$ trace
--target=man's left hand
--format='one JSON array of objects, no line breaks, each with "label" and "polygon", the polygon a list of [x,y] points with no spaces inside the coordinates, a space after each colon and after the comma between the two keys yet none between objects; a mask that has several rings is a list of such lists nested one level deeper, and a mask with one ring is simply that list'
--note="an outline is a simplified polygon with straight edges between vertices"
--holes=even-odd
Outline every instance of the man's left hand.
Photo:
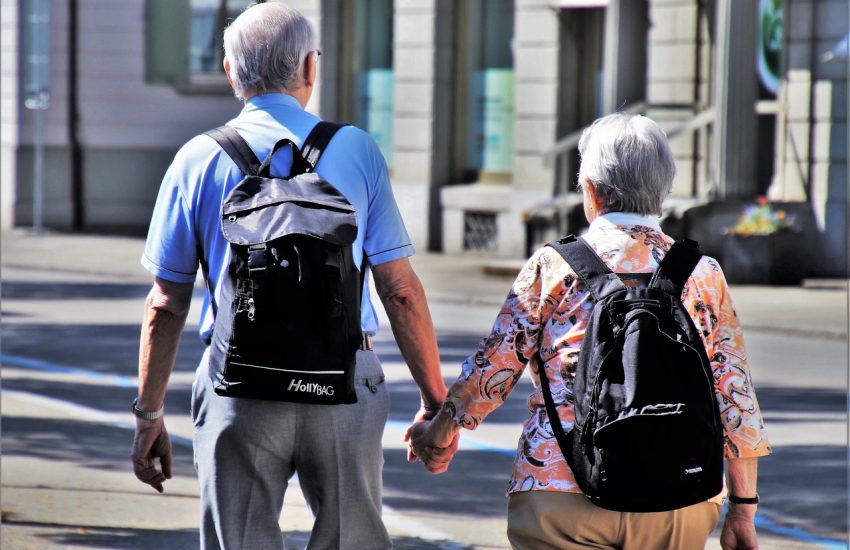
[{"label": "man's left hand", "polygon": [[411,425],[406,429],[403,435],[403,441],[408,443],[407,456],[408,463],[414,463],[417,459],[417,455],[416,455],[411,442],[411,437],[414,426],[421,423],[434,418],[440,409],[428,409],[423,405],[416,414]]},{"label": "man's left hand", "polygon": [[406,433],[409,443],[409,455],[411,454],[415,457],[421,459],[426,469],[433,474],[440,474],[445,472],[458,449],[459,443],[459,434],[445,434],[437,435],[433,421],[428,420],[412,425]]}]

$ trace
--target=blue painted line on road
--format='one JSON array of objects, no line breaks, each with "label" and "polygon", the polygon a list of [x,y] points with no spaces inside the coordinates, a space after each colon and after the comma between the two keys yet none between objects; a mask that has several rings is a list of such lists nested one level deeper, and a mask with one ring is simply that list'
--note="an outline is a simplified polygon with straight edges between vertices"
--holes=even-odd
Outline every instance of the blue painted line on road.
[{"label": "blue painted line on road", "polygon": [[773,520],[762,515],[757,514],[755,518],[755,524],[757,528],[768,532],[797,540],[803,542],[814,544],[829,550],[848,550],[848,542],[810,534],[798,528],[787,526],[777,525]]},{"label": "blue painted line on road", "polygon": [[0,363],[10,366],[25,368],[46,372],[77,376],[90,379],[124,388],[133,388],[137,387],[138,382],[136,377],[131,377],[112,374],[107,374],[79,368],[56,364],[20,356],[0,354]]}]

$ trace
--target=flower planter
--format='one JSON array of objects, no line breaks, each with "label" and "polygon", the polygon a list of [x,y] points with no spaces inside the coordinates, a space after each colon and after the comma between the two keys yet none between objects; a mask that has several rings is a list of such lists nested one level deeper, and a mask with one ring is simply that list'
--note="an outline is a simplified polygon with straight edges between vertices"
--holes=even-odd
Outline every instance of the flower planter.
[{"label": "flower planter", "polygon": [[765,235],[743,235],[729,234],[724,237],[723,246],[722,268],[728,282],[733,284],[799,285],[805,274],[807,266],[805,255],[805,240],[802,232],[787,230]]}]

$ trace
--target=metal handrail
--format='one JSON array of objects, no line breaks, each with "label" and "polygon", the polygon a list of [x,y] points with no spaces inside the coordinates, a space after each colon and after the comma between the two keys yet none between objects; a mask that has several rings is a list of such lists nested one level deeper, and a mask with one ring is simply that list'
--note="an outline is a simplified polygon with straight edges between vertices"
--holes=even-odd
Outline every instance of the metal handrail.
[{"label": "metal handrail", "polygon": [[[668,139],[672,140],[681,135],[690,133],[701,129],[716,121],[716,110],[713,106],[696,114],[684,123],[667,132]],[[572,150],[577,146],[582,134],[587,127],[583,127],[559,140],[548,150],[544,154],[544,165],[548,166],[553,159]],[[530,207],[524,213],[524,218],[527,220],[537,212],[560,203],[566,204],[562,197],[571,193],[554,193],[553,196]],[[644,112],[648,105],[644,102],[637,102],[620,111],[629,114],[636,114]]]},{"label": "metal handrail", "polygon": [[[545,152],[543,156],[544,166],[549,166],[554,158],[561,154],[568,152],[577,147],[582,133],[590,126],[586,126],[571,133],[557,141],[552,147]],[[636,102],[623,109],[621,112],[629,114],[636,114],[644,112],[647,106],[646,102]]]},{"label": "metal handrail", "polygon": [[701,129],[716,121],[716,110],[713,106],[698,113],[682,125],[680,125],[667,132],[668,140],[672,140],[681,134],[688,132],[689,133]]}]

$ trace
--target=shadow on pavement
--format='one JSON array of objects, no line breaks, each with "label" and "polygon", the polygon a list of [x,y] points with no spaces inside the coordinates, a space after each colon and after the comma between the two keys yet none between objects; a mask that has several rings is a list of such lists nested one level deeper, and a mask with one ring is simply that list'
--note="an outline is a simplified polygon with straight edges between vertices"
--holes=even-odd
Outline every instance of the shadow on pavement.
[{"label": "shadow on pavement", "polygon": [[759,493],[762,499],[759,512],[772,519],[779,525],[795,527],[811,534],[846,540],[848,529],[847,447],[843,445],[802,445],[774,447],[772,455],[759,460]]},{"label": "shadow on pavement", "polygon": [[152,285],[103,283],[77,283],[59,282],[41,283],[10,281],[4,281],[0,293],[3,299],[30,300],[76,300],[80,299],[95,300],[134,299],[146,297]]},{"label": "shadow on pavement", "polygon": [[[0,329],[4,354],[21,356],[66,366],[112,375],[137,376],[140,324],[115,324],[110,325],[88,324],[16,324],[4,323]],[[205,347],[199,339],[196,326],[187,326],[182,336],[174,372],[194,372]]]},{"label": "shadow on pavement", "polygon": [[199,535],[197,530],[161,530],[99,527],[83,527],[75,525],[47,524],[28,522],[19,522],[4,517],[4,528],[22,528],[30,533],[28,538],[44,541],[36,547],[83,547],[113,549],[159,548],[173,550],[189,550],[198,548]]},{"label": "shadow on pavement", "polygon": [[[78,465],[98,471],[121,471],[132,477],[132,467],[129,457],[133,439],[133,432],[124,428],[67,419],[2,416],[2,448],[4,457],[14,456],[33,457],[47,460],[70,461]],[[196,477],[191,449],[175,445],[173,472],[176,476]]]},{"label": "shadow on pavement", "polygon": [[436,512],[483,516],[503,516],[506,512],[506,490],[514,458],[504,454],[484,451],[461,451],[457,453],[446,473],[439,475],[429,474],[420,463],[408,464],[404,449],[385,450],[384,483],[384,501],[389,507],[402,512]]},{"label": "shadow on pavement", "polygon": [[[756,393],[762,412],[780,412],[785,413],[804,412],[808,414],[815,413],[835,413],[846,414],[848,405],[848,398],[846,388],[811,388],[773,387],[760,384],[756,386]],[[789,416],[788,418],[778,419],[770,419],[770,423],[783,422],[798,422],[799,420]]]},{"label": "shadow on pavement", "polygon": [[[12,530],[7,535],[11,540],[15,530],[27,531],[28,538],[40,541],[37,547],[84,547],[122,550],[123,549],[158,548],[170,550],[190,550],[197,549],[199,544],[199,531],[195,529],[165,530],[96,527],[28,522],[21,522],[8,518],[3,518],[4,528]],[[465,550],[473,548],[449,541],[429,541],[418,538],[406,537],[393,537],[394,548],[398,550]],[[305,531],[282,532],[287,550],[304,550],[308,544],[310,533]]]},{"label": "shadow on pavement", "polygon": [[[463,545],[449,541],[430,541],[419,538],[405,537],[392,537],[394,549],[398,550],[472,550],[473,547]],[[287,550],[304,550],[307,546],[309,539],[310,533],[305,531],[284,532],[284,539]]]}]

